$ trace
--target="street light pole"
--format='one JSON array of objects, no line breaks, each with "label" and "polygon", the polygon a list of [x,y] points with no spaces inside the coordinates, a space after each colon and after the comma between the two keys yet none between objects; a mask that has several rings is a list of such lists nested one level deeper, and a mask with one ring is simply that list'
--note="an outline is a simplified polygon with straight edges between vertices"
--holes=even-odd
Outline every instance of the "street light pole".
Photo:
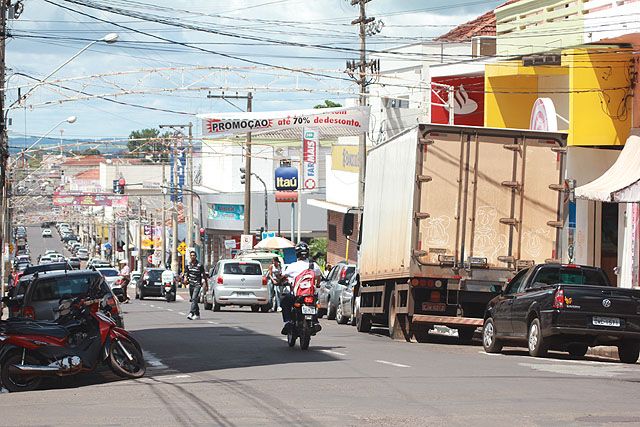
[{"label": "street light pole", "polygon": [[255,173],[251,174],[256,177],[262,184],[264,187],[264,200],[265,208],[264,227],[264,231],[268,231],[268,196],[266,183]]}]

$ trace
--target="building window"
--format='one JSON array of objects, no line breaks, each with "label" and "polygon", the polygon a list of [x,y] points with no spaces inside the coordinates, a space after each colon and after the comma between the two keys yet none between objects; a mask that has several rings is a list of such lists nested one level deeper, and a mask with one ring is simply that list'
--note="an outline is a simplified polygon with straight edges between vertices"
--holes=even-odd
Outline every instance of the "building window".
[{"label": "building window", "polygon": [[328,236],[329,240],[333,241],[337,241],[337,228],[335,224],[329,224],[328,227]]}]

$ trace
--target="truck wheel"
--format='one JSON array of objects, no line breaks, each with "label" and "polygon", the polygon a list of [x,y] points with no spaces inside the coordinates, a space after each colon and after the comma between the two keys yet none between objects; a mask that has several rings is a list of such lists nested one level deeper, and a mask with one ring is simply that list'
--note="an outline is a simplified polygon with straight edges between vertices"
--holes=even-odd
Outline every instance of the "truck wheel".
[{"label": "truck wheel", "polygon": [[528,337],[528,344],[529,354],[534,357],[545,357],[548,350],[548,346],[544,339],[542,335],[542,330],[539,318],[534,318],[529,326]]},{"label": "truck wheel", "polygon": [[356,328],[358,332],[362,332],[365,333],[370,331],[371,327],[371,319],[370,314],[366,314],[359,312],[356,318]]},{"label": "truck wheel", "polygon": [[390,296],[388,307],[388,323],[389,337],[394,340],[399,340],[410,341],[411,337],[409,330],[409,322],[407,314],[398,314],[396,304],[395,293]]},{"label": "truck wheel", "polygon": [[575,344],[570,344],[567,348],[567,350],[570,355],[571,356],[575,358],[580,358],[585,356],[588,350],[588,346],[585,344],[577,343],[573,343]]},{"label": "truck wheel", "polygon": [[624,341],[618,345],[618,350],[619,358],[622,363],[635,364],[640,356],[640,342],[634,341]]},{"label": "truck wheel", "polygon": [[473,339],[476,329],[475,327],[466,328],[462,328],[462,327],[457,329],[458,333],[459,341],[463,343],[471,343]]},{"label": "truck wheel", "polygon": [[486,353],[500,353],[504,344],[496,338],[496,331],[493,319],[490,317],[485,320],[483,328],[483,347]]}]

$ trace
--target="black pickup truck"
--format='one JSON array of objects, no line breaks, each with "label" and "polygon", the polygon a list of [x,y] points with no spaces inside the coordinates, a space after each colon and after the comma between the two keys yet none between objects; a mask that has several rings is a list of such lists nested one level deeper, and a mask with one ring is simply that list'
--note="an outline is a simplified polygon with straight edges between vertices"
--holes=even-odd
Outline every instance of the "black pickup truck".
[{"label": "black pickup truck", "polygon": [[544,357],[549,349],[569,352],[570,356],[581,357],[585,355],[589,347],[604,345],[618,346],[619,360],[624,363],[637,363],[640,353],[640,291],[612,287],[602,269],[576,265],[544,264],[521,270],[507,285],[500,295],[490,301],[485,312],[483,331],[483,345],[486,352],[491,353],[500,352],[505,344],[516,345],[526,344],[531,356]]}]

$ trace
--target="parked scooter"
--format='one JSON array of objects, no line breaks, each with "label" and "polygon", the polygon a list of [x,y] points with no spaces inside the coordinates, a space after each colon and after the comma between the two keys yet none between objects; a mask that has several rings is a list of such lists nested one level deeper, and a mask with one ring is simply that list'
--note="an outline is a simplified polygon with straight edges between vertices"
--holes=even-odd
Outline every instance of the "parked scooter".
[{"label": "parked scooter", "polygon": [[311,336],[316,335],[320,328],[317,319],[317,297],[315,293],[315,275],[313,262],[311,259],[309,269],[302,272],[295,280],[293,291],[295,299],[292,309],[291,318],[294,326],[288,330],[287,341],[289,346],[294,347],[297,338],[300,338],[300,348],[305,351],[309,348]]},{"label": "parked scooter", "polygon": [[99,310],[100,299],[86,300],[78,299],[62,301],[59,309],[60,317],[53,322],[18,319],[0,322],[0,378],[4,387],[12,392],[33,390],[39,387],[43,377],[66,376],[92,371],[101,363],[107,364],[116,375],[127,378],[140,378],[145,374],[146,368],[141,347],[135,339],[125,330],[117,327],[114,321],[106,314]]},{"label": "parked scooter", "polygon": [[162,272],[161,277],[164,296],[167,302],[176,301],[176,285],[174,275],[171,270],[166,270]]}]

